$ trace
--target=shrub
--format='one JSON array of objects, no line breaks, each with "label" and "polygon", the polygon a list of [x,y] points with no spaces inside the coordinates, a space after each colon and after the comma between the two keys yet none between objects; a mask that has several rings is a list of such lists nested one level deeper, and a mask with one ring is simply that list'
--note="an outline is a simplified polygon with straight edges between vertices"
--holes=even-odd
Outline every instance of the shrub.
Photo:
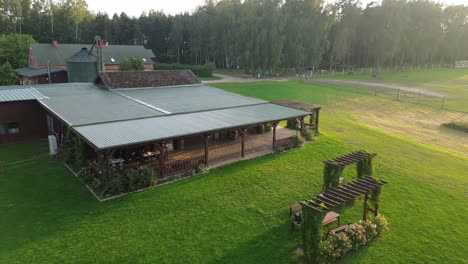
[{"label": "shrub", "polygon": [[296,147],[296,148],[301,146],[304,142],[304,139],[300,136],[296,136],[292,139],[294,139],[294,147]]},{"label": "shrub", "polygon": [[323,242],[322,249],[323,251],[322,256],[324,260],[329,260],[327,261],[332,262],[337,259],[345,255],[348,251],[352,249],[352,243],[349,238],[345,233],[340,233],[336,235]]},{"label": "shrub", "polygon": [[205,65],[193,65],[173,64],[164,64],[158,63],[153,66],[154,70],[185,70],[189,69],[190,70],[196,75],[199,77],[211,77],[213,69],[209,66]]},{"label": "shrub", "polygon": [[296,119],[288,119],[287,121],[286,128],[294,130],[297,130],[297,123],[298,123]]},{"label": "shrub", "polygon": [[307,141],[312,141],[313,139],[313,132],[310,130],[306,130],[304,135],[304,139]]},{"label": "shrub", "polygon": [[264,125],[264,132],[268,132],[272,131],[272,124],[271,123],[267,123],[265,124]]},{"label": "shrub", "polygon": [[468,133],[468,123],[460,122],[450,122],[448,123],[444,123],[442,126],[453,129],[463,132]]},{"label": "shrub", "polygon": [[367,242],[369,242],[371,241],[377,236],[376,225],[370,221],[366,221],[360,220],[359,223],[364,229],[365,230],[364,233],[367,240]]},{"label": "shrub", "polygon": [[205,167],[204,164],[200,164],[196,167],[195,172],[197,174],[201,173],[205,171]]},{"label": "shrub", "polygon": [[359,224],[352,224],[348,226],[347,226],[345,230],[345,232],[351,242],[353,250],[357,250],[368,242],[365,235],[365,231],[364,227]]},{"label": "shrub", "polygon": [[377,215],[372,221],[376,226],[376,236],[379,237],[385,232],[389,229],[388,226],[388,222],[384,216],[382,215]]},{"label": "shrub", "polygon": [[142,57],[136,56],[134,57],[128,57],[123,60],[120,65],[120,70],[123,71],[140,71],[144,70],[144,63]]}]

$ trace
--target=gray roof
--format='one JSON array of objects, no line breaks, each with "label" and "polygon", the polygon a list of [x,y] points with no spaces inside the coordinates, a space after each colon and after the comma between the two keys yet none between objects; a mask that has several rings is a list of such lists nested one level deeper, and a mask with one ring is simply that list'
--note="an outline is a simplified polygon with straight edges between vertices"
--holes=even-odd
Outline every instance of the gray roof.
[{"label": "gray roof", "polygon": [[33,88],[25,87],[18,89],[18,87],[16,86],[10,86],[8,87],[2,87],[2,89],[0,89],[0,102],[6,102],[21,101],[32,100],[45,99],[46,97],[44,96],[35,89]]},{"label": "gray roof", "polygon": [[[36,65],[46,65],[49,60],[51,65],[66,65],[66,61],[78,52],[85,47],[89,50],[91,49],[92,45],[88,44],[58,44],[58,48],[55,48],[52,44],[46,43],[37,43],[29,45],[36,62]],[[144,64],[152,64],[152,59],[154,56],[153,52],[149,49],[145,49],[144,46],[134,45],[110,45],[105,48],[102,48],[103,54],[103,60],[105,64],[120,64],[125,58],[130,57],[138,56],[145,60]],[[93,54],[96,54],[96,48],[93,49]]]},{"label": "gray roof", "polygon": [[291,118],[309,114],[309,112],[281,106],[270,103],[264,103],[255,105],[192,113],[171,115],[142,119],[91,125],[74,127],[74,129],[96,147],[102,149],[149,142],[182,136],[192,135],[229,128],[233,128],[267,122]]},{"label": "gray roof", "polygon": [[67,63],[84,63],[82,62],[89,63],[94,63],[98,60],[96,60],[96,56],[93,54],[91,54],[87,48],[83,48],[75,54],[73,56],[66,60]]},{"label": "gray roof", "polygon": [[101,88],[89,83],[65,83],[57,84],[34,85],[34,88],[25,86],[10,86],[0,90],[0,100],[36,100],[47,109],[65,122],[92,145],[96,148],[102,149],[149,142],[170,138],[199,134],[222,129],[226,129],[291,118],[310,114],[310,112],[283,106],[256,99],[243,96],[200,84],[181,86],[135,89],[111,89]]},{"label": "gray roof", "polygon": [[266,101],[247,97],[232,93],[205,85],[200,84],[198,85],[193,85],[156,88],[136,89],[118,89],[114,91],[136,99],[145,101],[145,102],[158,107],[172,113],[182,113],[215,109],[263,103]]},{"label": "gray roof", "polygon": [[[16,69],[14,70],[16,74],[21,75],[19,76],[29,77],[40,76],[49,74],[47,68],[33,68],[25,67],[27,68],[22,68]],[[50,73],[55,73],[65,71],[64,69],[60,68],[50,67]]]},{"label": "gray roof", "polygon": [[93,85],[88,83],[80,84],[76,83],[71,85],[67,84],[62,85],[58,84],[53,85],[37,86],[38,91],[49,98],[45,100],[40,100],[40,103],[72,126],[97,123],[142,118],[163,115],[163,113],[138,102],[128,99],[122,96],[104,89],[100,89]]}]

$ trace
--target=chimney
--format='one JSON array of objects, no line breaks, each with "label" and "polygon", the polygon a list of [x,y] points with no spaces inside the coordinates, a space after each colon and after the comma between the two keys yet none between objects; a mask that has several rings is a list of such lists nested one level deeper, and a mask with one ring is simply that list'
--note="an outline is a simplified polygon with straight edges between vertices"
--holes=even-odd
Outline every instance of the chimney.
[{"label": "chimney", "polygon": [[56,48],[58,48],[58,44],[59,45],[57,40],[53,40],[53,46]]}]

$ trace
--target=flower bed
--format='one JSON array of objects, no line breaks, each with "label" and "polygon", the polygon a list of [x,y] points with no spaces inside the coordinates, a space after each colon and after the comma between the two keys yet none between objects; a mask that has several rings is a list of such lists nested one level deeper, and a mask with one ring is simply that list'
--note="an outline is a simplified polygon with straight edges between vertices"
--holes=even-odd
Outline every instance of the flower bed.
[{"label": "flower bed", "polygon": [[320,250],[321,258],[322,263],[332,263],[346,255],[349,251],[353,250],[356,251],[380,236],[388,229],[388,223],[384,216],[379,215],[371,221],[359,221],[359,223],[349,225],[344,232],[337,234],[322,242]]}]

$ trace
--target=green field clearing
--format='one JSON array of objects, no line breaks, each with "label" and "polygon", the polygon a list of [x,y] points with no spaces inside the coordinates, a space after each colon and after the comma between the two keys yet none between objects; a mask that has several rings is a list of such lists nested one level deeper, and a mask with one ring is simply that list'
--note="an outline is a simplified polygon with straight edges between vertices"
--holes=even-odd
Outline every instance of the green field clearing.
[{"label": "green field clearing", "polygon": [[[372,73],[368,71],[362,71],[356,68],[352,74],[339,72],[334,74],[326,73],[323,77],[336,79],[366,81],[405,85],[439,93],[446,97],[444,103],[445,107],[450,109],[468,112],[468,69],[454,69],[402,70],[383,70],[378,78],[372,76]],[[423,101],[420,103],[439,107],[441,104],[441,100],[437,98],[432,98],[428,96],[423,96]],[[378,89],[379,93],[386,93],[386,97],[395,98],[395,91],[383,91],[383,89]],[[418,101],[417,96],[411,99],[408,95],[406,100],[415,103]],[[315,76],[322,77],[319,74]]]},{"label": "green field clearing", "polygon": [[[61,163],[38,155],[47,151],[47,142],[34,142],[0,146],[0,160],[7,163],[28,159],[26,162],[9,165],[0,170],[0,206],[2,213],[0,220],[0,263],[261,263],[294,263],[294,250],[300,245],[300,233],[290,233],[289,206],[298,200],[310,197],[321,190],[323,166],[322,161],[353,150],[362,149],[380,154],[376,160],[376,175],[388,181],[382,192],[381,212],[390,221],[390,231],[383,237],[362,250],[346,257],[341,263],[465,263],[468,256],[468,210],[466,205],[468,158],[462,150],[450,152],[450,141],[427,145],[416,139],[417,135],[397,133],[375,124],[377,111],[368,118],[360,119],[356,117],[363,110],[356,108],[356,104],[382,106],[383,113],[397,107],[402,115],[408,104],[399,102],[383,107],[385,99],[356,93],[352,90],[297,82],[267,83],[219,84],[214,85],[230,91],[267,100],[292,99],[321,104],[321,134],[315,142],[293,151],[265,156],[214,169],[207,174],[100,204]],[[362,201],[356,201],[355,205],[342,209],[342,223],[355,222],[361,218]],[[350,179],[354,175],[353,167],[345,170],[345,178]],[[426,108],[415,105],[421,112],[421,119],[426,114]],[[445,121],[444,111],[440,111],[440,122]],[[397,127],[407,119],[395,121]]]}]

